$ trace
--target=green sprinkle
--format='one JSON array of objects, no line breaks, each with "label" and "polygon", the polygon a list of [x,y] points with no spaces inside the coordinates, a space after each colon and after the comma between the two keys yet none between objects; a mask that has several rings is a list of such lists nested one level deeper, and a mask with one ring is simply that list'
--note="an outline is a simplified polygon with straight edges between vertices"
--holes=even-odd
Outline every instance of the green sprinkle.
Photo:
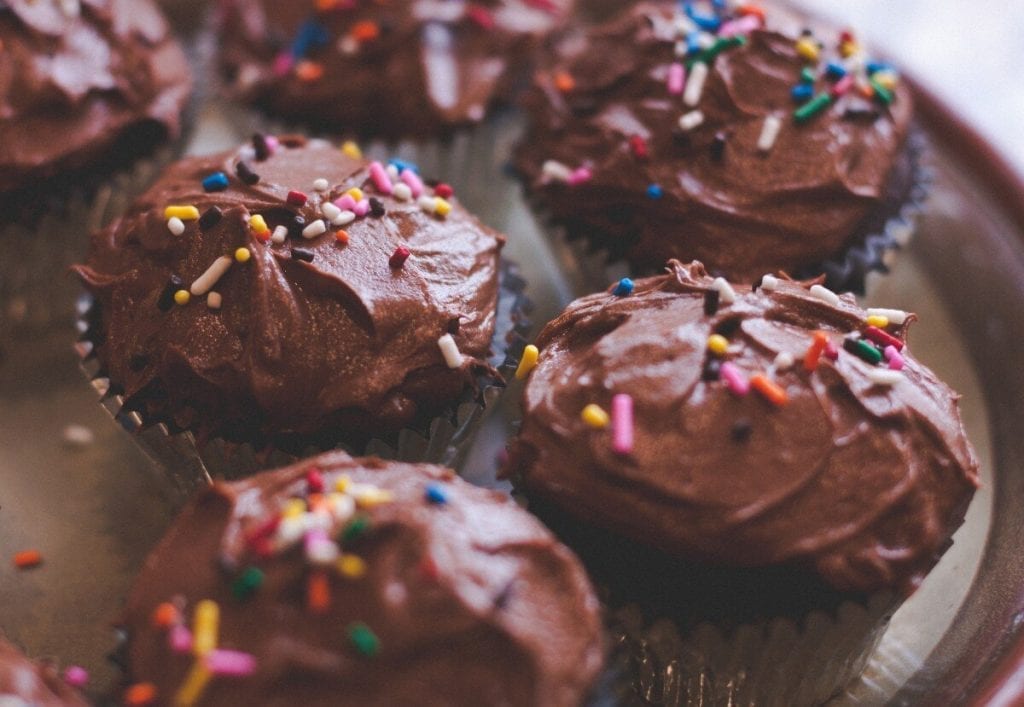
[{"label": "green sprinkle", "polygon": [[815,74],[812,68],[808,67],[804,67],[801,71],[800,77],[803,83],[815,83]]},{"label": "green sprinkle", "polygon": [[262,585],[265,575],[260,569],[254,566],[250,566],[232,583],[232,592],[237,599],[243,600],[248,598]]},{"label": "green sprinkle", "polygon": [[368,530],[371,524],[369,516],[365,515],[358,515],[350,521],[350,522],[345,528],[342,535],[342,542],[348,542],[357,538]]},{"label": "green sprinkle", "polygon": [[865,361],[873,365],[879,364],[882,359],[882,352],[870,343],[862,339],[846,339],[844,342],[844,349]]},{"label": "green sprinkle", "polygon": [[365,624],[360,622],[356,622],[349,625],[347,629],[348,636],[356,651],[361,655],[368,657],[373,657],[380,651],[380,642],[378,638],[370,628]]},{"label": "green sprinkle", "polygon": [[801,123],[806,122],[829,106],[831,99],[830,95],[827,93],[820,93],[806,103],[795,110],[793,114],[796,122]]},{"label": "green sprinkle", "polygon": [[892,92],[881,84],[875,79],[871,78],[869,81],[875,92],[875,96],[885,105],[889,105],[893,102],[894,96]]},{"label": "green sprinkle", "polygon": [[732,37],[723,38],[719,38],[709,47],[687,61],[687,67],[690,68],[699,61],[710,65],[718,55],[727,50],[744,45],[747,42],[746,37],[737,35]]}]

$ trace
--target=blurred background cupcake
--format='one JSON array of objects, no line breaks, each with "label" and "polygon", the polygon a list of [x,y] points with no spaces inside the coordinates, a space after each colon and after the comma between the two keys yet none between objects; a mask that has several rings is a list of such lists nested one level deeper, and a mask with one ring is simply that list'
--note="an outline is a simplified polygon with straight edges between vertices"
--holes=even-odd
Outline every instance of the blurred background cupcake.
[{"label": "blurred background cupcake", "polygon": [[89,678],[82,670],[73,668],[65,673],[63,680],[54,665],[44,662],[33,662],[4,640],[0,633],[0,703],[14,707],[25,705],[44,707],[85,707],[88,703],[71,684]]},{"label": "blurred background cupcake", "polygon": [[805,28],[805,19],[780,9],[722,3],[645,2],[629,6],[613,19],[563,43],[550,66],[540,73],[526,100],[530,123],[515,158],[529,197],[580,247],[563,252],[569,269],[584,268],[590,290],[608,283],[607,261],[627,263],[626,274],[654,273],[668,258],[701,259],[712,272],[750,283],[765,272],[783,271],[801,277],[825,273],[831,288],[862,290],[867,272],[884,269],[888,252],[909,238],[910,221],[923,199],[924,175],[918,164],[920,145],[911,128],[912,100],[890,65],[872,59],[853,34],[828,27]]},{"label": "blurred background cupcake", "polygon": [[274,462],[276,451],[293,457],[309,447],[322,450],[341,444],[360,452],[374,439],[387,443],[389,455],[452,462],[503,380],[499,370],[516,343],[522,282],[499,261],[505,239],[464,210],[447,184],[425,182],[403,163],[369,163],[325,141],[259,136],[251,145],[210,157],[187,158],[175,165],[112,226],[94,236],[87,260],[74,268],[94,299],[86,306],[82,354],[94,360],[89,369],[116,416],[130,426],[149,432],[138,437],[186,488],[214,476],[239,476]]},{"label": "blurred background cupcake", "polygon": [[333,452],[231,484],[220,484],[200,494],[179,516],[135,580],[121,622],[126,631],[125,661],[129,679],[148,686],[159,704],[446,705],[543,705],[575,707],[583,701],[600,669],[604,653],[597,599],[577,558],[534,519],[505,496],[472,486],[441,467],[352,458]]},{"label": "blurred background cupcake", "polygon": [[[13,0],[0,6],[0,238],[6,247],[17,243],[18,258],[4,258],[0,270],[0,333],[24,323],[46,323],[54,315],[53,280],[84,251],[88,232],[104,221],[154,177],[161,159],[166,162],[181,133],[191,82],[187,59],[160,10],[151,0],[128,3],[111,0]],[[60,312],[71,313],[67,301]]]},{"label": "blurred background cupcake", "polygon": [[668,273],[576,300],[538,336],[539,358],[524,391],[522,429],[511,445],[507,473],[525,492],[534,509],[579,553],[597,581],[608,590],[613,624],[634,680],[631,692],[653,704],[822,704],[857,676],[899,603],[913,592],[948,547],[978,484],[978,462],[962,428],[957,396],[909,353],[906,336],[914,315],[895,310],[861,310],[850,294],[840,297],[820,285],[764,276],[754,289],[708,276],[699,262],[688,266],[672,261]]}]

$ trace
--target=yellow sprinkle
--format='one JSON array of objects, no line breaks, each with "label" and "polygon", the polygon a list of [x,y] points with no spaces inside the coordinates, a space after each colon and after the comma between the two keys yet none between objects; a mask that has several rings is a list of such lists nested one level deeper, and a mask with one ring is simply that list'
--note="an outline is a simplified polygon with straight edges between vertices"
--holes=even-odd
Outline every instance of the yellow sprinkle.
[{"label": "yellow sprinkle", "polygon": [[183,289],[174,292],[174,301],[179,305],[183,306],[188,304],[190,300],[191,296],[190,291]]},{"label": "yellow sprinkle", "polygon": [[251,216],[249,220],[250,229],[257,233],[265,233],[269,231],[269,229],[262,215],[257,214]]},{"label": "yellow sprinkle", "polygon": [[193,621],[193,654],[201,658],[217,647],[219,630],[219,606],[216,602],[207,599],[199,602],[196,606]]},{"label": "yellow sprinkle", "polygon": [[867,317],[866,322],[867,325],[876,327],[882,329],[886,328],[889,324],[889,321],[887,317],[883,315],[874,315]]},{"label": "yellow sprinkle", "polygon": [[707,347],[711,352],[718,356],[723,356],[728,352],[729,342],[724,336],[717,334],[713,334],[708,338]]},{"label": "yellow sprinkle", "polygon": [[440,197],[435,197],[435,214],[443,218],[449,214],[452,208],[449,202]]},{"label": "yellow sprinkle", "polygon": [[819,57],[820,51],[816,42],[812,39],[806,37],[796,41],[796,51],[800,56],[809,61],[817,61]]},{"label": "yellow sprinkle", "polygon": [[345,554],[340,557],[337,562],[337,568],[339,573],[344,576],[351,579],[358,579],[364,576],[367,570],[367,566],[364,560],[358,556],[349,554]]},{"label": "yellow sprinkle", "polygon": [[307,507],[305,500],[298,498],[291,498],[286,503],[283,512],[283,516],[286,518],[296,518],[306,513]]},{"label": "yellow sprinkle", "polygon": [[196,660],[174,698],[174,706],[179,707],[190,707],[199,701],[211,677],[210,673],[201,660]]},{"label": "yellow sprinkle", "polygon": [[350,486],[352,482],[349,476],[342,474],[335,482],[335,490],[342,493],[346,492]]},{"label": "yellow sprinkle", "polygon": [[538,360],[539,351],[536,346],[531,344],[526,346],[523,352],[522,356],[514,376],[518,379],[524,379],[536,365]]},{"label": "yellow sprinkle", "polygon": [[173,205],[165,208],[165,220],[176,217],[182,221],[197,220],[200,215],[197,207],[189,205]]},{"label": "yellow sprinkle", "polygon": [[363,199],[364,195],[361,189],[357,187],[354,187],[345,192],[350,196],[357,202]]},{"label": "yellow sprinkle", "polygon": [[347,141],[342,144],[341,150],[345,155],[354,159],[361,159],[363,155],[361,150],[357,143],[351,141]]},{"label": "yellow sprinkle", "polygon": [[604,411],[601,407],[595,404],[589,404],[583,408],[581,415],[581,419],[589,426],[596,429],[602,429],[608,426],[610,419],[608,413]]},{"label": "yellow sprinkle", "polygon": [[244,263],[249,261],[251,257],[251,253],[249,249],[244,247],[241,247],[235,250],[234,256],[235,260],[240,263]]},{"label": "yellow sprinkle", "polygon": [[364,509],[371,508],[384,504],[389,503],[393,500],[393,495],[390,491],[374,488],[362,492],[355,498],[357,506]]},{"label": "yellow sprinkle", "polygon": [[850,41],[840,43],[840,55],[844,58],[849,58],[859,51],[859,46],[856,42]]},{"label": "yellow sprinkle", "polygon": [[892,90],[896,88],[899,82],[899,78],[898,75],[890,71],[880,71],[873,74],[872,78],[880,85],[887,89]]}]

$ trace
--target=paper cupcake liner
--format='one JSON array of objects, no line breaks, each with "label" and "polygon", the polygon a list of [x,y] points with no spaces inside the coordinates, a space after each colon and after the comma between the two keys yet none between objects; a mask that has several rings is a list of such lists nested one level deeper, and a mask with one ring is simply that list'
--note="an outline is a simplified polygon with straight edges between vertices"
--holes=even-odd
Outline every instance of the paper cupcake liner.
[{"label": "paper cupcake liner", "polygon": [[[818,265],[789,274],[801,279],[826,275],[826,287],[838,292],[850,291],[865,295],[874,278],[885,275],[900,251],[911,240],[919,216],[925,208],[932,180],[932,171],[927,163],[927,140],[921,130],[913,129],[908,137],[904,154],[906,179],[893,195],[870,216],[872,223],[861,237],[843,253]],[[539,198],[528,198],[535,215],[543,224],[561,268],[579,295],[602,290],[623,277],[639,277],[658,273],[633,267],[626,260],[614,257],[587,237],[589,227],[569,224],[552,216]]]},{"label": "paper cupcake liner", "polygon": [[[172,430],[166,423],[148,421],[138,412],[125,407],[125,398],[112,392],[111,380],[101,375],[101,365],[93,355],[93,343],[90,338],[97,304],[89,295],[83,295],[78,301],[78,327],[81,338],[76,346],[83,372],[89,378],[102,406],[133,438],[154,463],[154,470],[158,476],[170,481],[170,487],[164,484],[168,501],[174,506],[182,504],[194,490],[216,479],[235,479],[251,475],[259,471],[292,463],[301,457],[327,451],[311,444],[298,454],[278,449],[257,450],[250,443],[239,444],[216,438],[200,443],[191,431]],[[430,462],[458,468],[477,430],[503,391],[503,386],[491,380],[478,379],[476,388],[466,388],[462,396],[441,413],[416,425],[370,440],[364,446],[342,446],[353,455],[373,454],[385,458],[413,462]],[[500,294],[489,363],[507,380],[511,378],[526,343],[525,336],[531,326],[528,317],[530,304],[524,293],[526,282],[519,276],[516,264],[503,260],[500,269]]]}]

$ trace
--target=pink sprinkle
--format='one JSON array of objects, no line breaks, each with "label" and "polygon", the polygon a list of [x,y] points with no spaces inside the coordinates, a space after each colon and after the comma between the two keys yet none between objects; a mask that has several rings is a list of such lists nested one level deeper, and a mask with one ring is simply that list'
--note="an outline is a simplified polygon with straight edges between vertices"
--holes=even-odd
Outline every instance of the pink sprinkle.
[{"label": "pink sprinkle", "polygon": [[206,654],[204,658],[206,668],[215,675],[223,676],[242,677],[251,675],[255,672],[257,663],[254,655],[240,651],[221,649],[213,649]]},{"label": "pink sprinkle", "polygon": [[169,644],[172,651],[179,654],[183,654],[191,652],[193,643],[192,635],[188,628],[180,624],[176,624],[170,630],[168,637]]},{"label": "pink sprinkle", "polygon": [[292,55],[288,52],[283,52],[278,54],[273,63],[272,70],[275,76],[282,77],[288,74],[292,68],[294,63]]},{"label": "pink sprinkle", "polygon": [[493,16],[489,10],[481,6],[471,5],[466,10],[466,14],[471,20],[484,29],[493,29],[495,25],[495,21]]},{"label": "pink sprinkle", "polygon": [[745,35],[757,29],[761,24],[760,18],[756,14],[752,14],[724,23],[719,30],[718,37],[730,37],[738,35]]},{"label": "pink sprinkle", "polygon": [[268,134],[265,138],[265,143],[267,147],[270,154],[273,155],[277,151],[280,146],[280,142],[276,137]]},{"label": "pink sprinkle", "polygon": [[853,85],[854,78],[852,73],[848,73],[836,82],[831,88],[830,92],[833,97],[839,97],[848,92]]},{"label": "pink sprinkle", "polygon": [[838,349],[835,344],[831,342],[827,343],[823,352],[823,355],[827,358],[834,361],[838,359],[839,353]]},{"label": "pink sprinkle", "polygon": [[720,378],[725,381],[727,386],[731,392],[739,396],[746,395],[749,391],[749,383],[740,370],[736,365],[730,362],[721,363],[720,370]]},{"label": "pink sprinkle", "polygon": [[401,172],[400,177],[410,188],[414,197],[418,198],[424,192],[424,185],[422,181],[416,173],[409,169],[405,169]]},{"label": "pink sprinkle", "polygon": [[681,63],[676,62],[670,65],[667,82],[668,92],[673,95],[679,95],[683,92],[685,81],[685,69]]},{"label": "pink sprinkle", "polygon": [[305,533],[304,540],[305,548],[307,553],[316,548],[321,543],[329,542],[328,536],[325,530],[321,529],[311,529]]},{"label": "pink sprinkle", "polygon": [[634,439],[633,400],[628,394],[616,394],[612,400],[611,412],[613,437],[612,444],[613,451],[618,454],[629,454],[633,451]]},{"label": "pink sprinkle", "polygon": [[584,183],[590,180],[592,176],[591,170],[585,167],[581,167],[572,172],[567,183],[570,185],[576,185]]},{"label": "pink sprinkle", "polygon": [[356,201],[351,195],[346,194],[333,202],[339,209],[345,210],[354,211],[356,206]]},{"label": "pink sprinkle", "polygon": [[370,162],[369,169],[370,175],[378,191],[386,195],[391,195],[393,188],[391,180],[383,166],[379,161]]},{"label": "pink sprinkle", "polygon": [[890,345],[885,347],[883,352],[889,363],[889,369],[896,371],[902,370],[906,362],[894,345]]},{"label": "pink sprinkle", "polygon": [[362,217],[366,215],[369,211],[369,199],[362,199],[356,203],[353,209],[354,212],[357,216]]},{"label": "pink sprinkle", "polygon": [[89,675],[87,671],[80,666],[68,666],[65,670],[63,676],[65,682],[69,685],[76,688],[81,688],[87,685],[89,680]]}]

